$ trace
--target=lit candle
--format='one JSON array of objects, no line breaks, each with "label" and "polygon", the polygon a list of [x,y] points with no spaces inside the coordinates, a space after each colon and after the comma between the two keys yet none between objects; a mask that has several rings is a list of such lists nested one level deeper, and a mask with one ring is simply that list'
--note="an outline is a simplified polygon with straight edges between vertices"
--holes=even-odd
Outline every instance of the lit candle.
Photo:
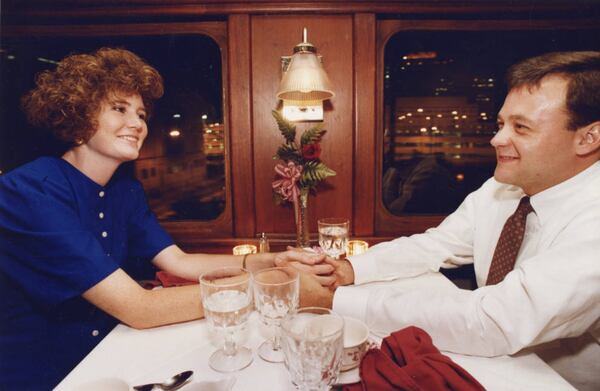
[{"label": "lit candle", "polygon": [[249,244],[241,244],[243,245],[238,245],[233,248],[233,254],[235,255],[239,255],[252,254],[257,253],[257,248],[255,245]]},{"label": "lit candle", "polygon": [[349,256],[361,254],[367,251],[367,250],[369,246],[367,242],[362,240],[350,240],[349,242],[348,240],[346,255]]}]

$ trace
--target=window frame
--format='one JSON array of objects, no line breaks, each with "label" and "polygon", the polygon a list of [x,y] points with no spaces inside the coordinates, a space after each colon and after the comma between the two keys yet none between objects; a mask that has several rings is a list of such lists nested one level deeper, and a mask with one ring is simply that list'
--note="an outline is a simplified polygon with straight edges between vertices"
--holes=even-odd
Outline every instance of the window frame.
[{"label": "window frame", "polygon": [[221,55],[222,93],[222,106],[224,129],[225,151],[225,208],[219,217],[210,221],[192,220],[163,221],[159,222],[173,237],[176,242],[198,241],[198,237],[209,237],[213,238],[230,237],[233,233],[233,208],[230,153],[231,146],[230,135],[228,68],[228,40],[227,23],[223,21],[198,21],[200,22],[154,23],[93,24],[71,25],[13,25],[3,26],[1,34],[5,37],[41,37],[45,38],[60,37],[96,37],[178,35],[205,35],[213,39],[219,47]]},{"label": "window frame", "polygon": [[437,226],[448,215],[440,215],[436,214],[422,215],[396,216],[389,212],[383,203],[382,196],[383,162],[383,145],[384,139],[383,130],[385,125],[384,112],[384,98],[385,48],[388,42],[396,33],[411,31],[487,31],[502,30],[507,31],[530,30],[597,30],[600,34],[600,28],[596,20],[584,19],[547,19],[543,20],[517,19],[501,20],[497,19],[483,20],[449,20],[436,19],[432,20],[413,20],[383,19],[377,21],[377,27],[376,48],[377,52],[376,67],[377,98],[376,109],[376,138],[375,187],[375,235],[380,236],[403,236],[423,232],[428,228]]}]

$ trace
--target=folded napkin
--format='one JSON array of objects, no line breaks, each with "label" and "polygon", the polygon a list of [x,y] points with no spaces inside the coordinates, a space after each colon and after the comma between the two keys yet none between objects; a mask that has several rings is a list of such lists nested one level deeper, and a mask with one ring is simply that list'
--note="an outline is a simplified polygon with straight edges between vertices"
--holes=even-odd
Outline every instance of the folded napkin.
[{"label": "folded napkin", "polygon": [[182,286],[194,284],[198,284],[198,281],[192,281],[181,278],[168,273],[164,271],[158,271],[156,274],[156,279],[160,282],[163,287],[167,287]]},{"label": "folded napkin", "polygon": [[396,390],[423,391],[452,390],[468,391],[475,390],[485,390],[485,388],[466,371],[448,357],[444,355],[433,345],[431,337],[422,329],[412,326],[393,333],[383,340],[381,349],[370,349],[363,358],[360,365],[360,374],[361,382],[344,387],[343,391],[363,391]]}]

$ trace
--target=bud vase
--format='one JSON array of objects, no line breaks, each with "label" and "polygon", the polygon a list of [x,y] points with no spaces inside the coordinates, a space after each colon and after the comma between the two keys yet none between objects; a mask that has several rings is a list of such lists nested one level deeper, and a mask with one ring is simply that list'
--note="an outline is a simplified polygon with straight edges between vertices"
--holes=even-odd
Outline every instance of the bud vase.
[{"label": "bud vase", "polygon": [[309,193],[308,189],[301,189],[299,197],[297,204],[298,210],[295,214],[296,218],[296,246],[300,248],[306,247],[310,247],[309,229],[308,218],[308,199]]}]

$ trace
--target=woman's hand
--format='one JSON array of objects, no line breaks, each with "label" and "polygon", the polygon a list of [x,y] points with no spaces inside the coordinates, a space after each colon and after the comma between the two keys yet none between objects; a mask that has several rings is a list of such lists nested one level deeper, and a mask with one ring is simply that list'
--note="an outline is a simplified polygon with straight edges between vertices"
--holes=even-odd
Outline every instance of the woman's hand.
[{"label": "woman's hand", "polygon": [[303,273],[314,276],[314,277],[319,284],[325,287],[331,287],[335,286],[336,280],[336,276],[333,274],[335,270],[335,266],[327,262],[326,261],[326,254],[318,254],[291,247],[288,247],[288,251],[277,253],[274,261],[276,266],[291,266]]}]

